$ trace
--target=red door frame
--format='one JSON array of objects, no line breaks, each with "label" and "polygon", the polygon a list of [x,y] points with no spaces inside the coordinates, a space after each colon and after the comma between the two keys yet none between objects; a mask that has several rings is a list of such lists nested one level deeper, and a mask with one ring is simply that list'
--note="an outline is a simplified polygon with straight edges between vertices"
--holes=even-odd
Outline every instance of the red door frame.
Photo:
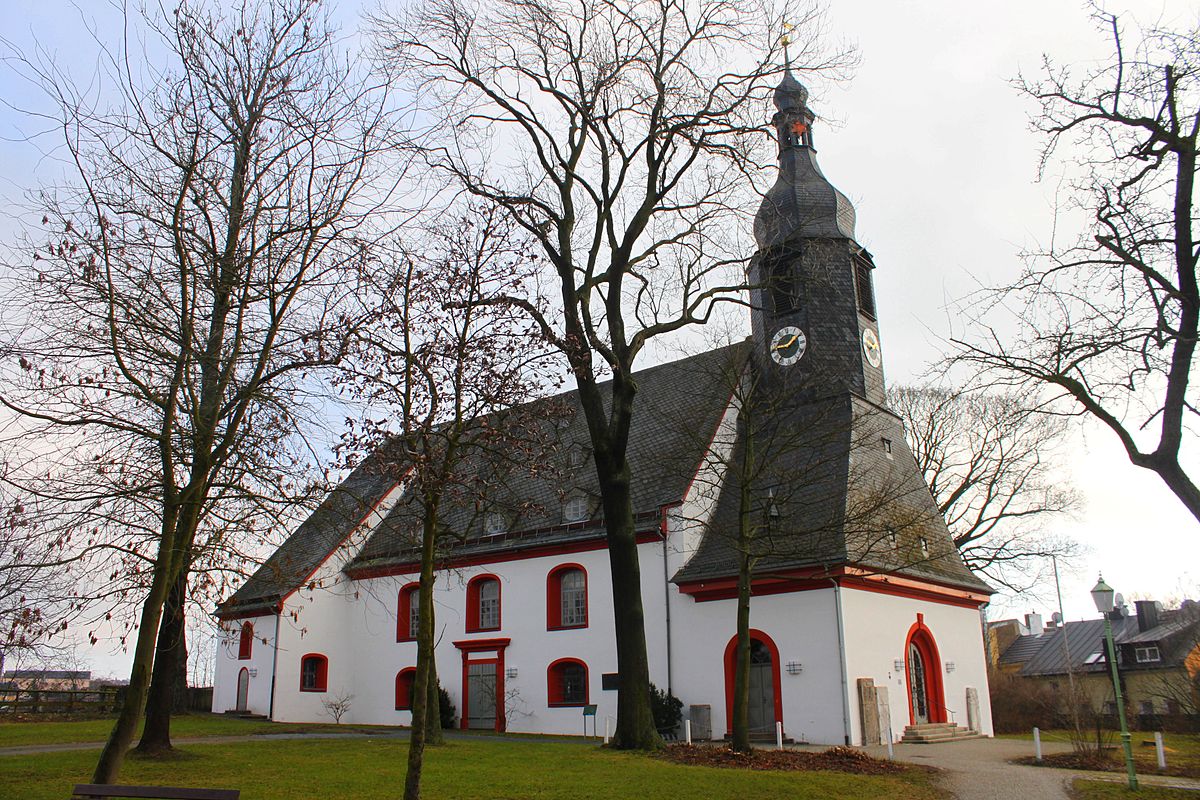
[{"label": "red door frame", "polygon": [[946,723],[946,708],[940,658],[936,642],[931,631],[925,624],[923,614],[917,613],[917,620],[910,628],[906,637],[904,651],[906,690],[909,712],[910,724],[915,725],[915,713],[912,701],[912,680],[909,654],[911,646],[915,646],[925,663],[925,690],[929,723]]},{"label": "red door frame", "polygon": [[[481,665],[494,664],[496,669],[496,713],[495,732],[505,732],[504,682],[505,676],[504,653],[511,640],[507,638],[461,640],[454,643],[462,655],[462,714],[460,724],[461,729],[469,729],[469,683],[468,679],[469,665]],[[489,657],[485,654],[489,651],[495,654]],[[481,657],[476,654],[486,653]]]},{"label": "red door frame", "polygon": [[[772,675],[774,699],[774,720],[778,723],[783,722],[783,711],[779,651],[772,638],[760,630],[751,628],[749,632],[751,640],[758,640],[769,649],[772,660]],[[734,690],[736,667],[736,650],[737,638],[736,633],[728,643],[724,655],[726,695],[726,722],[727,734],[732,734],[732,725]]]}]

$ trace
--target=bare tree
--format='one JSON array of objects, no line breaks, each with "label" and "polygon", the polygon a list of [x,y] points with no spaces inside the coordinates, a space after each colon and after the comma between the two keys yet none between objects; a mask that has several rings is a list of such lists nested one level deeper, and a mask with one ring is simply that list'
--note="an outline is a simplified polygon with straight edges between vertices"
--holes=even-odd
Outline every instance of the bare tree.
[{"label": "bare tree", "polygon": [[618,670],[621,674],[615,747],[648,749],[660,745],[649,704],[649,678],[632,507],[628,436],[637,388],[632,376],[637,360],[651,341],[709,318],[719,300],[737,297],[751,247],[742,232],[760,197],[754,190],[773,160],[762,132],[766,94],[782,72],[779,37],[785,17],[797,27],[797,69],[837,71],[847,64],[844,52],[823,55],[818,14],[810,8],[781,12],[729,0],[606,0],[585,4],[548,0],[508,0],[472,6],[453,0],[438,0],[375,19],[382,53],[423,99],[433,128],[418,143],[430,168],[467,192],[497,205],[535,240],[553,275],[542,296],[554,302],[558,317],[521,297],[504,299],[526,307],[546,339],[565,354],[576,381],[591,440],[611,565]]},{"label": "bare tree", "polygon": [[1029,256],[1023,275],[1009,286],[985,292],[971,312],[986,321],[990,312],[1005,312],[1011,319],[992,319],[974,334],[957,338],[957,361],[985,371],[995,385],[1012,388],[1024,395],[1059,401],[1058,408],[1096,420],[1117,436],[1132,464],[1155,472],[1196,518],[1200,520],[1200,492],[1180,455],[1196,405],[1190,381],[1200,325],[1195,187],[1200,111],[1200,30],[1140,29],[1130,36],[1115,16],[1096,9],[1093,19],[1112,37],[1112,56],[1099,66],[1073,71],[1046,58],[1040,79],[1016,81],[1018,89],[1042,105],[1033,126],[1047,138],[1041,169],[1061,163],[1071,193],[1061,209],[1064,221],[1081,212],[1090,218],[1084,231],[1065,247],[1058,241]]},{"label": "bare tree", "polygon": [[[262,4],[245,1],[226,12],[188,1],[161,17],[150,11],[117,51],[101,50],[110,94],[88,97],[49,60],[20,60],[19,66],[57,105],[53,118],[72,178],[39,194],[47,232],[5,287],[4,402],[59,461],[54,474],[82,484],[74,470],[87,462],[108,475],[105,494],[74,496],[82,505],[127,508],[106,513],[113,522],[127,518],[134,536],[121,549],[141,566],[145,581],[128,695],[94,773],[96,782],[113,783],[143,711],[164,602],[198,557],[197,532],[226,533],[224,503],[270,492],[272,460],[285,464],[306,421],[307,375],[339,360],[354,326],[345,312],[355,287],[347,277],[370,254],[395,175],[382,168],[390,106],[384,87],[367,83],[343,59],[317,0],[283,0]],[[145,35],[164,49],[170,66],[133,51]],[[205,542],[217,559],[220,535]]]},{"label": "bare tree", "polygon": [[412,723],[404,795],[407,800],[419,798],[425,745],[441,742],[433,593],[437,560],[479,527],[479,519],[499,511],[504,482],[515,472],[535,472],[544,460],[536,444],[553,402],[528,403],[553,381],[556,365],[523,311],[489,301],[499,295],[525,295],[525,284],[539,269],[528,237],[497,209],[477,206],[445,215],[422,234],[410,231],[408,246],[389,259],[370,262],[363,281],[375,319],[357,335],[344,367],[344,384],[366,407],[366,418],[346,439],[343,446],[366,455],[372,468],[389,473],[407,489],[387,520],[411,549],[420,553],[416,672],[411,692]]},{"label": "bare tree", "polygon": [[342,718],[350,711],[355,695],[339,691],[330,698],[322,701],[322,706],[326,712],[334,719],[335,724],[340,724]]},{"label": "bare tree", "polygon": [[967,566],[981,576],[1020,593],[1036,583],[1039,565],[1051,556],[1068,559],[1076,550],[1073,542],[1044,533],[1043,526],[1054,517],[1072,513],[1079,505],[1079,496],[1064,478],[1054,473],[1053,455],[1065,434],[1066,420],[1031,407],[1017,395],[946,390],[935,386],[901,386],[888,390],[889,407],[902,417],[910,448]]}]

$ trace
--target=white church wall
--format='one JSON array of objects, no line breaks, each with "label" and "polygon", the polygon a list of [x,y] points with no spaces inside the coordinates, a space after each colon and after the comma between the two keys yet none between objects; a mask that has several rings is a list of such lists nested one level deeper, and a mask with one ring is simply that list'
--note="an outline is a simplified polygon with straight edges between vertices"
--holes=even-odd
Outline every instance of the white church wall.
[{"label": "white church wall", "polygon": [[[435,586],[437,665],[440,681],[455,703],[460,720],[463,713],[463,652],[453,643],[485,639],[510,639],[504,658],[506,675],[504,689],[508,729],[515,732],[576,734],[582,732],[582,708],[548,706],[547,668],[558,658],[580,659],[588,668],[588,702],[598,706],[597,731],[602,733],[606,716],[616,717],[616,692],[601,690],[602,674],[616,671],[610,575],[606,550],[592,550],[468,567],[438,574]],[[416,642],[396,642],[397,597],[400,589],[415,580],[414,574],[341,583],[321,590],[300,592],[289,599],[284,617],[275,718],[281,721],[327,721],[329,716],[320,703],[341,691],[355,695],[344,723],[403,725],[411,721],[410,712],[395,710],[395,679],[398,671],[416,665]],[[640,545],[644,605],[652,680],[666,686],[665,622],[661,543]],[[587,572],[588,626],[581,629],[547,630],[547,575],[563,564],[579,564]],[[466,587],[472,578],[485,574],[498,576],[501,586],[501,626],[499,630],[466,632]],[[328,689],[326,693],[299,692],[300,657],[313,651],[329,657]]]},{"label": "white church wall", "polygon": [[[222,622],[214,670],[212,712],[220,713],[237,708],[238,679],[241,669],[246,668],[248,677],[247,709],[250,713],[268,715],[270,708],[270,699],[275,640],[275,615],[265,615]],[[249,659],[238,659],[240,637],[243,624],[249,622],[253,627],[253,640]]]},{"label": "white church wall", "polygon": [[[877,686],[887,686],[893,735],[899,739],[910,722],[907,687],[903,668],[896,670],[896,663],[906,661],[906,638],[919,613],[936,642],[940,662],[937,666],[942,681],[948,721],[967,727],[966,688],[978,689],[981,733],[992,736],[986,662],[979,612],[975,609],[846,588],[842,593],[846,651],[851,693],[852,744],[861,744],[862,738],[856,683],[858,678],[872,678]],[[953,671],[947,671],[947,663],[953,663]]]},{"label": "white church wall", "polygon": [[[832,589],[759,596],[751,600],[750,628],[766,633],[778,648],[784,734],[798,741],[826,744],[843,744],[844,735],[841,670],[836,629],[833,593]],[[729,728],[726,697],[725,650],[736,633],[736,599],[696,602],[684,595],[671,624],[676,631],[674,654],[674,692],[684,703],[685,715],[692,704],[709,704],[714,738],[722,738]],[[799,663],[799,673],[788,674],[787,662]]]}]

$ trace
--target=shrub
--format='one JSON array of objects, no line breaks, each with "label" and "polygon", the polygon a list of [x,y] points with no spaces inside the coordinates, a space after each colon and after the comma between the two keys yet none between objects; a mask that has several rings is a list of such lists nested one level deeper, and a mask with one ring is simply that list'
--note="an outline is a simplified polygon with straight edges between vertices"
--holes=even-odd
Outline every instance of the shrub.
[{"label": "shrub", "polygon": [[438,688],[439,704],[439,713],[441,726],[445,729],[450,729],[454,728],[456,720],[456,707],[446,689],[442,687],[439,682]]},{"label": "shrub", "polygon": [[678,727],[682,718],[682,701],[665,691],[659,689],[651,683],[650,687],[651,701],[651,708],[656,728],[660,731],[673,730]]}]

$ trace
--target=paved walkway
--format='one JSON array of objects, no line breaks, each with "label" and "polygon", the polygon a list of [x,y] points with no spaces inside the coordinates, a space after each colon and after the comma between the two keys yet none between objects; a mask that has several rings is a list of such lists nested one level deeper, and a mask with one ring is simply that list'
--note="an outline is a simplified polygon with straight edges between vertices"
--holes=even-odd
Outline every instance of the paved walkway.
[{"label": "paved walkway", "polygon": [[[936,767],[946,772],[942,784],[960,800],[1067,800],[1069,787],[1075,778],[1083,778],[1124,783],[1124,774],[1076,771],[1012,764],[1010,760],[1033,755],[1032,742],[1009,739],[972,739],[939,744],[899,744],[894,747],[895,757],[899,760]],[[1143,785],[1167,785],[1200,790],[1200,780],[1139,774],[1139,782]],[[1070,751],[1070,744],[1043,741],[1043,750],[1046,755]],[[886,757],[886,747],[874,747],[866,749],[875,756]]]}]

